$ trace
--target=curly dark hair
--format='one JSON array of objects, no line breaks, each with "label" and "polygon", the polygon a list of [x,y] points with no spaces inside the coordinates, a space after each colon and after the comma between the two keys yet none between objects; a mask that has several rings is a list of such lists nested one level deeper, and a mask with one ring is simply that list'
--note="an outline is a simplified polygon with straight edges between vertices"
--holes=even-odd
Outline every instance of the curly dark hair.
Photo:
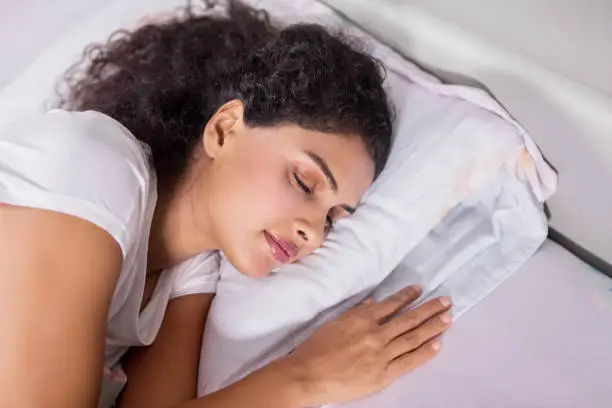
[{"label": "curly dark hair", "polygon": [[93,110],[101,112],[120,122],[151,149],[153,166],[160,181],[173,182],[184,173],[193,150],[201,137],[204,127],[220,106],[234,98],[244,102],[244,119],[248,126],[271,126],[287,123],[296,124],[307,129],[353,135],[362,138],[374,162],[377,176],[385,165],[390,150],[393,109],[383,88],[384,69],[380,63],[357,46],[357,41],[341,34],[332,34],[320,25],[302,24],[279,28],[272,24],[266,12],[255,10],[235,0],[228,0],[223,7],[223,14],[213,12],[216,5],[206,2],[206,13],[197,13],[190,5],[165,23],[145,25],[130,33],[125,31],[117,33],[104,45],[92,45],[85,50],[83,61],[71,68],[65,76],[67,91],[61,96],[57,106],[68,110]]}]

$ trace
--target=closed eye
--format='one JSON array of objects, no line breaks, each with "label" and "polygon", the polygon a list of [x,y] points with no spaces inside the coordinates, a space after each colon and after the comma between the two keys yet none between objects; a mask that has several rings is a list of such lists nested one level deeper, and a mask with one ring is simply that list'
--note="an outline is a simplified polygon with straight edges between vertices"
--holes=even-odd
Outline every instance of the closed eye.
[{"label": "closed eye", "polygon": [[297,173],[293,173],[293,176],[295,181],[298,185],[306,194],[311,195],[313,192],[311,188],[306,185],[306,183],[304,183],[298,175]]},{"label": "closed eye", "polygon": [[[313,190],[301,179],[297,173],[293,173],[293,176],[296,183],[303,192],[308,195],[312,195],[313,194]],[[326,216],[326,217],[324,229],[326,234],[330,232],[332,230],[333,224],[333,218],[329,215]]]}]

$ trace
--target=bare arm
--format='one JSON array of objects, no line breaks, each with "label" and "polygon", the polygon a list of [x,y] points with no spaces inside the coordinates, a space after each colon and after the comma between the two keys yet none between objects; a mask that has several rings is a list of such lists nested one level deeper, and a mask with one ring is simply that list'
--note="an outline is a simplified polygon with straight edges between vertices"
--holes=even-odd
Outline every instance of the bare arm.
[{"label": "bare arm", "polygon": [[196,400],[198,366],[201,350],[201,344],[206,317],[214,294],[201,294],[181,297],[170,301],[159,334],[151,346],[134,348],[127,355],[122,364],[128,380],[118,402],[118,408],[192,408],[210,407],[217,408],[246,406],[250,407],[281,408],[301,407],[299,403],[302,384],[294,367],[283,362],[274,363],[245,380],[212,395]]},{"label": "bare arm", "polygon": [[214,294],[199,294],[180,297],[172,300],[169,304],[159,332],[153,344],[148,347],[133,348],[122,364],[129,381],[122,393],[118,404],[118,408],[134,408],[145,407],[149,408],[166,407],[191,400],[196,397],[198,366],[200,356],[202,339],[206,317]]},{"label": "bare arm", "polygon": [[296,365],[294,361],[286,358],[277,361],[252,374],[244,379],[222,390],[184,404],[178,404],[167,408],[234,408],[238,407],[261,408],[305,408],[312,405],[308,402],[312,400],[313,396],[308,394],[308,381],[302,368]]},{"label": "bare arm", "polygon": [[148,347],[133,348],[122,364],[128,380],[118,402],[118,408],[167,408],[180,406],[186,408],[212,407],[216,408],[249,406],[247,407],[284,408],[299,407],[301,384],[296,371],[291,365],[281,362],[275,363],[245,380],[210,396],[196,400],[198,366],[201,350],[201,342],[207,313],[214,295],[210,294],[202,294],[180,297],[170,302],[158,335],[153,344]]},{"label": "bare arm", "polygon": [[95,406],[98,398],[103,360],[107,313],[121,265],[121,250],[111,236],[91,223],[77,218],[53,212],[0,205],[0,278],[2,293],[0,299],[0,382],[4,386],[0,396],[0,406],[32,408],[57,406],[78,408]]},{"label": "bare arm", "polygon": [[[378,391],[399,376],[415,368],[437,354],[435,338],[450,325],[440,317],[450,307],[436,299],[406,312],[391,320],[388,318],[415,300],[421,294],[418,289],[410,288],[378,304],[371,302],[363,304],[321,328],[292,354],[271,364],[224,389],[195,400],[196,369],[199,357],[202,332],[199,323],[205,321],[202,317],[209,304],[202,295],[191,298],[192,304],[186,299],[168,310],[160,335],[152,346],[131,362],[128,374],[128,384],[136,378],[137,384],[132,384],[120,404],[120,408],[232,408],[239,407],[262,408],[300,408],[327,403],[342,402]],[[136,371],[137,377],[130,377]]]}]

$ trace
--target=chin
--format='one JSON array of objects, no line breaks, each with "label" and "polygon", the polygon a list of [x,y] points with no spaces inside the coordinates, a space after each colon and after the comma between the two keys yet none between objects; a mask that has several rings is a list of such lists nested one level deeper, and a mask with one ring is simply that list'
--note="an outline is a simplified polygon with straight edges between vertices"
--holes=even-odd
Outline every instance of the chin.
[{"label": "chin", "polygon": [[271,273],[271,269],[265,270],[244,270],[236,268],[240,273],[250,278],[263,278],[267,276]]},{"label": "chin", "polygon": [[225,254],[227,259],[237,271],[246,276],[250,278],[262,278],[270,274],[272,270],[273,266],[266,262],[260,261],[262,260],[257,261],[252,259],[245,259],[246,257],[231,256],[230,254]]}]

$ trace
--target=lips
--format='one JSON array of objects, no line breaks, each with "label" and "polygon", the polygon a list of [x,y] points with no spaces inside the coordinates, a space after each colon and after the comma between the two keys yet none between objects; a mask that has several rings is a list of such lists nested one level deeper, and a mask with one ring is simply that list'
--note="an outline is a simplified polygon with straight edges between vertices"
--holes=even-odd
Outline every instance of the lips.
[{"label": "lips", "polygon": [[285,264],[289,262],[298,255],[300,250],[298,246],[290,242],[284,240],[269,233],[264,231],[264,235],[272,253],[272,255],[277,262],[281,264]]}]

